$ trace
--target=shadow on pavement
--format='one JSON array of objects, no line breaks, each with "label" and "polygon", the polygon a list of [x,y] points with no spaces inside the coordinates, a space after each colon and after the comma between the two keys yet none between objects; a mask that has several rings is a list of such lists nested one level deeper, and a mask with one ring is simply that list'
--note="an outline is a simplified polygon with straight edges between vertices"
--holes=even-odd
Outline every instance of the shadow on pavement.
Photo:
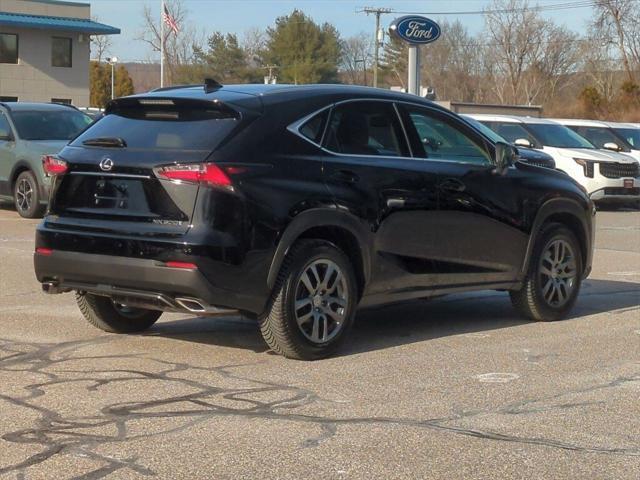
[{"label": "shadow on pavement", "polygon": [[[527,319],[521,318],[511,306],[507,293],[491,291],[447,296],[429,301],[422,300],[364,310],[358,313],[351,337],[341,355],[371,351],[453,335],[481,333],[530,323]],[[157,323],[146,335],[163,337],[212,345],[248,349],[258,353],[267,351],[255,321],[242,318],[214,318],[199,317]],[[587,280],[583,285],[580,296],[569,319],[579,319],[579,317],[614,311],[640,310],[640,283],[600,280]]]}]

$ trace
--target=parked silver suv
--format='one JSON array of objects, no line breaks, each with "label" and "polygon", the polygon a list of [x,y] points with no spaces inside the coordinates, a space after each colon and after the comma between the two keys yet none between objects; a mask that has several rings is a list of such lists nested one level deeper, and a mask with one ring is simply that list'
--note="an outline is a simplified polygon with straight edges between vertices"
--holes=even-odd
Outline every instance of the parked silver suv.
[{"label": "parked silver suv", "polygon": [[92,122],[91,118],[73,107],[59,104],[15,102],[2,102],[0,106],[0,200],[13,201],[18,212],[22,217],[33,218],[41,215],[47,202],[50,180],[43,170],[43,156],[57,153],[73,138]]}]

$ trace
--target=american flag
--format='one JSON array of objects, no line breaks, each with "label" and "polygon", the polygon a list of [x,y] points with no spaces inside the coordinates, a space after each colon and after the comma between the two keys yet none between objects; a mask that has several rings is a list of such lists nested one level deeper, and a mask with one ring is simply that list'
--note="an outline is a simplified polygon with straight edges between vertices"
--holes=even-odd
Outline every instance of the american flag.
[{"label": "american flag", "polygon": [[178,34],[179,30],[178,24],[177,23],[174,17],[172,17],[168,10],[166,5],[164,3],[163,5],[163,20],[176,35]]}]

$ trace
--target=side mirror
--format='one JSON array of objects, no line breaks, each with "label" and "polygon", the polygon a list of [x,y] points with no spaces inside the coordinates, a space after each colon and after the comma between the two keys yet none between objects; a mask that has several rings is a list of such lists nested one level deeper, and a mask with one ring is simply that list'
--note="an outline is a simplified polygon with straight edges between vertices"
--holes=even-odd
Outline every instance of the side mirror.
[{"label": "side mirror", "polygon": [[2,128],[0,128],[0,141],[5,141],[9,142],[14,140],[13,136],[11,132],[6,130]]},{"label": "side mirror", "polygon": [[496,142],[495,147],[495,167],[494,172],[497,174],[504,175],[510,166],[514,164],[519,158],[517,149],[512,145],[502,142]]},{"label": "side mirror", "polygon": [[617,143],[613,142],[608,142],[603,145],[603,148],[609,150],[617,152],[621,151],[622,149]]},{"label": "side mirror", "polygon": [[524,138],[519,138],[515,140],[514,144],[517,146],[527,148],[534,148],[534,144],[529,140]]}]

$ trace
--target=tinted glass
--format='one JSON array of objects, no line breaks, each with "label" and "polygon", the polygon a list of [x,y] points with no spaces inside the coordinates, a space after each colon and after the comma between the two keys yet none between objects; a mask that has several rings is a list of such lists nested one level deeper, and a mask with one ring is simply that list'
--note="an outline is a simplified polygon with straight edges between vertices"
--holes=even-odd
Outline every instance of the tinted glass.
[{"label": "tinted glass", "polygon": [[496,132],[510,143],[515,143],[516,140],[521,139],[526,139],[534,145],[538,143],[534,138],[521,124],[509,122],[490,122],[490,128],[494,129]]},{"label": "tinted glass", "polygon": [[408,109],[409,116],[420,140],[422,152],[415,152],[415,156],[459,162],[485,164],[490,162],[487,152],[477,144],[465,133],[445,119],[436,117],[429,112],[416,109]]},{"label": "tinted glass", "polygon": [[16,111],[12,113],[12,118],[20,138],[24,140],[69,140],[73,138],[93,121],[87,116],[77,111],[69,109],[69,111]]},{"label": "tinted glass", "polygon": [[71,38],[53,37],[52,40],[52,66],[57,67],[72,67],[72,42]]},{"label": "tinted glass", "polygon": [[605,127],[568,127],[577,133],[588,140],[592,144],[599,148],[603,148],[606,143],[615,143],[624,150],[628,151],[627,146],[615,135],[613,131]]},{"label": "tinted glass", "polygon": [[319,144],[322,140],[322,136],[324,132],[324,127],[326,119],[328,115],[328,110],[323,111],[309,120],[300,127],[299,132],[304,136],[310,140],[314,142]]},{"label": "tinted glass", "polygon": [[4,114],[0,113],[0,134],[9,134],[11,133],[11,129],[7,120]]},{"label": "tinted glass", "polygon": [[542,124],[535,124],[531,123],[526,126],[543,145],[552,147],[565,148],[588,148],[593,149],[594,145],[570,129],[562,125]]},{"label": "tinted glass", "polygon": [[614,128],[614,130],[626,140],[628,144],[632,146],[634,150],[635,149],[640,149],[640,128],[636,129],[632,128]]},{"label": "tinted glass", "polygon": [[494,142],[503,142],[510,143],[506,139],[501,136],[487,126],[475,119],[474,118],[462,116],[464,120],[482,133]]},{"label": "tinted glass", "polygon": [[238,124],[237,119],[232,117],[219,118],[219,112],[212,111],[210,116],[206,111],[193,112],[189,111],[181,111],[173,112],[173,117],[169,113],[163,114],[139,110],[129,116],[124,112],[109,114],[100,119],[91,127],[76,139],[72,144],[80,146],[84,141],[99,138],[121,138],[129,148],[157,149],[204,150],[211,150],[227,137]]},{"label": "tinted glass", "polygon": [[408,151],[403,136],[402,130],[393,105],[387,102],[350,102],[333,108],[325,140],[327,148],[335,152],[347,154],[382,156],[408,156]]},{"label": "tinted glass", "polygon": [[0,63],[9,63],[14,64],[18,63],[18,36],[14,34],[10,34],[0,33]]}]

